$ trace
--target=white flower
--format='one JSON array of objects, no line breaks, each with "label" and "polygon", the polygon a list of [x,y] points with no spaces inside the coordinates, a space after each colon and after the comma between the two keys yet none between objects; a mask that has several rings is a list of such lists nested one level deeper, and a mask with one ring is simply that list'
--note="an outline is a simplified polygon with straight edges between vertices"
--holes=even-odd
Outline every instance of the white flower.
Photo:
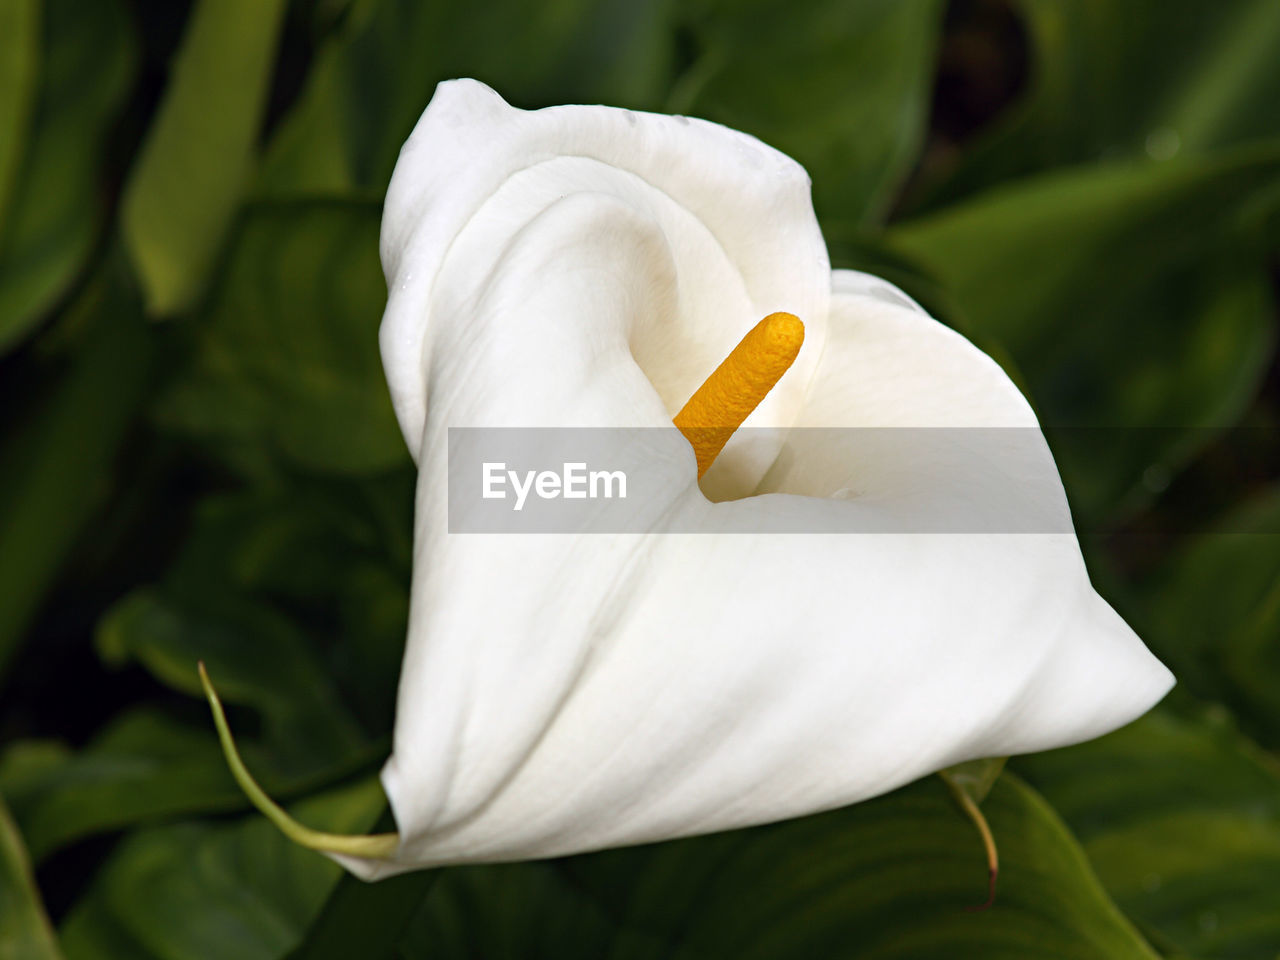
[{"label": "white flower", "polygon": [[[1041,750],[1098,736],[1137,717],[1167,692],[1173,678],[1089,584],[1055,467],[1028,404],[995,363],[883,280],[830,267],[801,166],[749,136],[703,121],[585,105],[522,112],[476,81],[442,83],[402,152],[386,199],[381,250],[390,291],[380,341],[399,422],[419,468],[411,610],[392,754],[381,775],[400,834],[378,858],[338,857],[365,878],[439,864],[543,857],[741,827],[853,804],[963,760]],[[691,450],[672,429],[668,492],[650,532],[613,535],[449,534],[447,526],[448,427],[664,426],[756,321],[775,310],[801,317],[806,339],[795,363],[746,423],[779,430],[733,439],[709,472],[700,491]],[[905,532],[978,506],[983,461],[954,430],[955,455],[927,460],[910,444],[884,443],[876,431],[788,432],[788,427],[1006,427],[1035,438],[1019,488],[1040,513],[1062,518],[1063,531],[1013,534]],[[863,534],[662,532],[676,514],[683,530],[751,531],[779,514],[866,528]]]}]

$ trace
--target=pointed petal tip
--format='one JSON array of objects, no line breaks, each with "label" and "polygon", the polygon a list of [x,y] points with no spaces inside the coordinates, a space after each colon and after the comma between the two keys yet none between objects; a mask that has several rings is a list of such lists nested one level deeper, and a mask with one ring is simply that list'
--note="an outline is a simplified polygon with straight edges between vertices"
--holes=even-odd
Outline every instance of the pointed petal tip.
[{"label": "pointed petal tip", "polygon": [[1050,741],[1034,749],[1044,749],[1082,742],[1111,732],[1139,718],[1159,703],[1174,685],[1175,677],[1106,601],[1095,593],[1085,604],[1073,627],[1066,632],[1042,686],[1042,729],[1056,730],[1056,735],[1050,734]]}]

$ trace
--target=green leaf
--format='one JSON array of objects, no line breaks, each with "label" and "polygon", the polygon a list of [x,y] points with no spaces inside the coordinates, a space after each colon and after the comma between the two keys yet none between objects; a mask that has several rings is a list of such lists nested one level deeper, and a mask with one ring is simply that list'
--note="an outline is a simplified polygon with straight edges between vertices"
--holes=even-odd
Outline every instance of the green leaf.
[{"label": "green leaf", "polygon": [[[207,498],[199,507],[195,526],[165,580],[172,593],[205,607],[204,594],[237,596],[232,603],[266,605],[289,619],[293,632],[304,636],[310,652],[346,703],[351,704],[367,728],[381,732],[390,724],[387,706],[394,701],[407,624],[412,547],[414,471],[407,469],[388,475],[358,480],[292,479],[286,484],[259,487],[243,494]],[[183,683],[191,681],[186,663],[179,668]]]},{"label": "green leaf", "polygon": [[[99,625],[99,649],[110,664],[138,660],[167,685],[189,694],[198,693],[195,660],[206,659],[228,698],[254,710],[262,728],[256,737],[241,737],[247,764],[272,796],[289,797],[382,762],[406,624],[411,537],[412,477],[355,482],[305,483],[206,499],[198,509],[184,545],[160,585],[136,591],[115,605]],[[242,809],[247,802],[230,777],[205,711],[194,711],[194,723],[145,706],[122,715],[72,756],[44,744],[15,745],[0,764],[0,789],[8,790],[37,860],[81,837],[179,815]],[[236,723],[242,733],[254,730],[250,723]]]},{"label": "green leaf", "polygon": [[995,130],[968,153],[928,199],[934,207],[1002,181],[1054,167],[1129,156],[1159,159],[1198,154],[1252,140],[1280,136],[1280,120],[1273,105],[1280,97],[1280,72],[1275,69],[1275,51],[1280,44],[1280,7],[1271,0],[1221,0],[1208,5],[1198,0],[1071,0],[1020,0],[1032,43],[1033,79],[1025,101]]},{"label": "green leaf", "polygon": [[0,237],[4,235],[5,214],[24,151],[39,78],[41,0],[9,0],[0,7]]},{"label": "green leaf", "polygon": [[364,960],[380,960],[400,957],[397,947],[411,920],[419,911],[437,877],[437,872],[420,871],[399,875],[370,885],[349,875],[342,878],[299,947],[288,955],[289,960],[344,960],[358,954]]},{"label": "green leaf", "polygon": [[674,45],[669,0],[554,0],[534,4],[513,0],[473,4],[412,0],[365,0],[354,5],[344,28],[318,54],[301,97],[273,139],[265,159],[260,186],[263,195],[358,193],[381,198],[401,147],[439,82],[454,77],[472,77],[488,83],[518,106],[531,107],[559,103],[608,103],[642,109],[658,109],[670,81]]},{"label": "green leaf", "polygon": [[293,771],[362,754],[367,742],[307,642],[286,619],[267,608],[238,597],[213,591],[200,597],[176,597],[142,589],[113,607],[99,629],[99,647],[106,661],[117,665],[135,658],[165,683],[191,695],[202,695],[195,667],[197,660],[205,661],[228,702],[254,706],[262,716],[264,740]]},{"label": "green leaf", "polygon": [[[380,960],[400,956],[397,948],[408,925],[421,908],[423,902],[442,870],[411,871],[371,884],[349,874],[344,876],[335,888],[299,946],[289,954],[288,960],[344,960],[357,954],[364,960]],[[378,833],[394,829],[394,820],[388,810],[370,832]]]},{"label": "green leaf", "polygon": [[[7,205],[0,204],[0,353],[6,350],[31,329],[66,292],[83,267],[98,238],[104,213],[100,167],[106,132],[118,114],[134,73],[136,50],[130,23],[117,0],[86,4],[75,0],[44,0],[41,47],[36,56],[41,71],[26,135],[4,144],[0,151],[14,150],[14,157],[0,161],[0,200],[4,197],[5,177],[10,177]],[[22,70],[20,59],[4,68]],[[13,162],[17,167],[5,175],[4,164]],[[20,34],[6,41],[20,44]],[[0,128],[0,144],[8,136]]]},{"label": "green leaf", "polygon": [[1169,471],[1211,435],[1203,428],[1230,425],[1252,398],[1274,345],[1271,289],[1265,270],[1264,222],[1279,198],[1280,149],[1272,147],[1196,164],[1121,164],[1031,180],[898,228],[891,237],[902,250],[920,260],[948,287],[963,315],[965,332],[1006,348],[1026,380],[1047,428],[1077,514],[1089,525],[1113,513],[1124,499],[1145,497],[1139,478],[1153,465]]},{"label": "green leaf", "polygon": [[198,320],[193,368],[177,377],[156,411],[161,423],[216,445],[229,457],[253,469],[282,460],[314,470],[345,474],[369,474],[405,464],[408,457],[385,388],[376,335],[386,294],[378,259],[379,209],[375,204],[315,201],[263,205],[251,209],[234,240],[226,269]]},{"label": "green leaf", "polygon": [[0,781],[37,863],[57,848],[88,835],[177,814],[238,809],[243,806],[211,734],[205,730],[195,730],[149,708],[140,708],[105,728],[88,747],[72,754],[65,746],[46,742],[19,742],[11,745],[0,760]]},{"label": "green leaf", "polygon": [[17,648],[27,625],[82,530],[110,495],[115,458],[151,387],[154,346],[136,301],[112,263],[87,289],[66,318],[67,325],[84,331],[68,369],[51,373],[42,393],[27,399],[29,407],[0,451],[0,544],[0,675]]},{"label": "green leaf", "polygon": [[[98,649],[113,666],[136,660],[167,686],[194,696],[203,696],[194,665],[203,659],[227,703],[253,708],[261,722],[260,743],[265,759],[246,746],[250,764],[270,788],[382,760],[407,618],[411,482],[350,481],[329,485],[297,482],[287,486],[205,499],[197,509],[188,537],[160,584],[135,591],[114,605],[98,626]],[[361,704],[359,718],[349,704]]]},{"label": "green leaf", "polygon": [[1220,521],[1218,528],[1197,536],[1149,578],[1141,587],[1151,645],[1194,694],[1226,703],[1253,735],[1274,749],[1280,745],[1280,573],[1280,488],[1241,505]]},{"label": "green leaf", "polygon": [[[661,934],[642,931],[624,914],[613,917],[606,906],[549,863],[519,863],[492,867],[454,867],[438,879],[427,902],[402,937],[397,955],[405,960],[466,958],[470,960],[524,960],[625,957],[629,960],[643,960],[650,957],[683,957],[673,942]],[[642,867],[636,883],[642,883],[647,869]]]},{"label": "green leaf", "polygon": [[[198,726],[146,705],[129,711],[103,728],[86,747],[74,752],[62,745],[45,741],[16,742],[0,758],[0,787],[9,798],[13,813],[37,862],[69,844],[92,835],[193,815],[223,813],[248,809],[248,802],[230,775],[211,725],[201,712]],[[372,744],[363,755],[323,757],[310,767],[288,770],[288,759],[259,744],[242,745],[247,762],[272,796],[288,798],[340,780],[380,762],[386,752],[384,744]]]},{"label": "green leaf", "polygon": [[979,840],[937,778],[929,778],[893,794],[835,812],[756,829],[580,857],[559,862],[451,869],[440,878],[402,949],[406,958],[669,957],[803,958],[856,955],[860,958],[972,956],[992,960],[1029,957],[1152,958],[1156,956],[1105,895],[1072,837],[1041,798],[1013,776],[998,780],[984,806],[1002,850],[1002,889],[993,909],[983,914],[964,911],[985,895],[986,866]]},{"label": "green leaf", "polygon": [[941,4],[930,0],[831,0],[802,4],[776,0],[714,2],[692,27],[702,54],[674,89],[668,108],[712,119],[753,134],[800,161],[812,176],[816,211],[824,220],[877,221],[884,218],[891,200],[915,162],[927,125],[936,40],[941,24]]},{"label": "green leaf", "polygon": [[0,956],[10,960],[60,960],[62,955],[40,898],[21,837],[0,798]]},{"label": "green leaf", "polygon": [[[110,958],[114,960],[275,960],[296,945],[340,876],[340,868],[321,855],[295,846],[257,814],[232,824],[189,823],[134,832],[114,850],[61,928],[67,958]],[[294,804],[289,811],[306,822],[337,832],[360,832],[367,828],[386,804],[378,783],[368,781]]]},{"label": "green leaf", "polygon": [[[904,4],[886,0],[833,0],[800,8],[773,0],[704,4],[677,19],[669,2],[624,3],[619,0],[567,0],[537,5],[510,2],[468,6],[377,0],[357,6],[343,32],[320,53],[303,96],[273,141],[264,166],[261,190],[272,195],[384,190],[400,148],[439,81],[458,75],[479,78],[521,107],[578,102],[695,113],[753,132],[807,164],[814,175],[819,212],[852,220],[879,219],[915,159],[927,118],[933,49],[940,22],[940,4],[932,0]],[[697,59],[678,81],[674,75],[677,41],[696,46]]]},{"label": "green leaf", "polygon": [[1219,713],[1182,718],[1163,708],[1112,735],[1084,745],[1016,759],[1013,764],[1043,791],[1079,836],[1102,881],[1123,909],[1151,932],[1157,943],[1188,954],[1233,960],[1276,955],[1280,950],[1280,912],[1276,908],[1276,891],[1280,889],[1280,767],[1241,737]]},{"label": "green leaf", "polygon": [[149,312],[166,314],[182,311],[197,300],[212,270],[248,182],[274,62],[278,36],[287,4],[286,0],[201,0],[191,15],[166,94],[127,187],[122,215],[123,235],[144,283]]}]

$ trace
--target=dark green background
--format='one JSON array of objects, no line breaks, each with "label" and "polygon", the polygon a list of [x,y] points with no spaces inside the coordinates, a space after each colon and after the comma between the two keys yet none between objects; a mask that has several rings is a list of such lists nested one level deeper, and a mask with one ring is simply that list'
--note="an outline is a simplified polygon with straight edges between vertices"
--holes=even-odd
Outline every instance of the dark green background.
[{"label": "dark green background", "polygon": [[[1280,382],[1275,352],[1280,182],[1280,5],[1273,0],[694,0],[503,0],[473,4],[392,0],[1,0],[0,30],[0,958],[35,958],[514,957],[1273,958],[1280,952]],[[413,474],[389,408],[375,344],[384,292],[376,255],[380,202],[399,147],[440,79],[474,75],[520,106],[589,101],[708,117],[756,134],[806,164],[834,263],[883,273],[998,358],[1034,401],[1060,462],[1095,583],[1179,676],[1176,692],[1146,718],[1096,743],[1012,761],[984,802],[1004,863],[995,909],[966,913],[986,892],[980,841],[936,777],[847,810],[759,829],[561,861],[425,873],[366,887],[285,840],[248,808],[221,759],[193,665],[203,657],[228,702],[251,769],[307,824],[334,830],[367,830],[384,812],[375,774],[388,749],[410,571]]]}]

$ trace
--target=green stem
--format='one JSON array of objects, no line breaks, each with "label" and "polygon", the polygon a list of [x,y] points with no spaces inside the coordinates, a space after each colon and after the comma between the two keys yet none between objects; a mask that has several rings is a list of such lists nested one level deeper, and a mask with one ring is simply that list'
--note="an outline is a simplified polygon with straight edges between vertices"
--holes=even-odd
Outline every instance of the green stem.
[{"label": "green stem", "polygon": [[978,829],[987,855],[988,873],[988,896],[986,901],[979,905],[966,908],[969,912],[978,912],[987,910],[994,904],[999,867],[997,846],[987,821],[973,797],[963,788],[945,779],[957,803]]},{"label": "green stem", "polygon": [[396,850],[400,839],[397,833],[366,835],[333,834],[314,830],[299,823],[265,793],[247,769],[234,742],[221,702],[209,678],[203,661],[197,664],[201,682],[210,705],[226,761],[238,785],[257,809],[277,826],[290,840],[308,849],[372,859],[386,859]]}]

